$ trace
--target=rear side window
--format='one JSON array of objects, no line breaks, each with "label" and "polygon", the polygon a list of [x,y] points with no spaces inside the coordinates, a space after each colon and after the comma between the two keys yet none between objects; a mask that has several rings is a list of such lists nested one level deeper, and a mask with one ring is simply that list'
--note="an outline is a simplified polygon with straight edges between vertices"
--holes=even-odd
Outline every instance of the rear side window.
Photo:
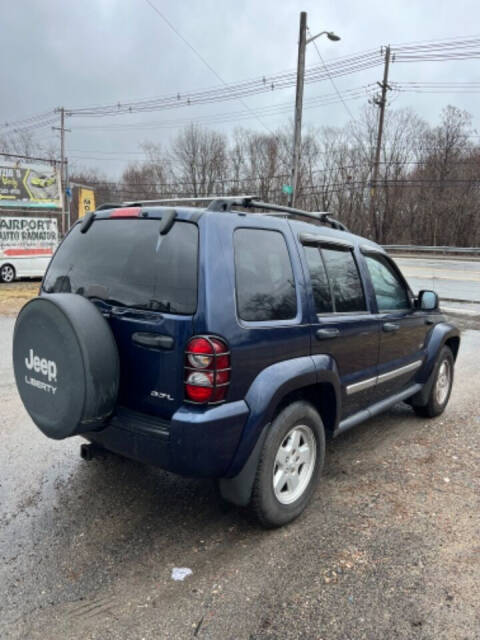
[{"label": "rear side window", "polygon": [[248,321],[286,320],[294,318],[297,313],[297,306],[295,285],[292,267],[285,240],[282,234],[276,231],[253,229],[237,229],[234,234],[237,307],[239,317],[243,320]]},{"label": "rear side window", "polygon": [[305,245],[304,250],[309,270],[316,313],[320,314],[333,312],[333,307],[331,293],[328,278],[319,248]]},{"label": "rear side window", "polygon": [[365,311],[366,307],[365,299],[359,274],[355,260],[351,251],[347,250],[340,250],[328,248],[322,248],[322,253],[329,278],[334,302],[334,310],[338,313]]},{"label": "rear side window", "polygon": [[197,278],[198,228],[192,223],[177,221],[165,236],[159,236],[160,220],[146,219],[105,219],[95,221],[86,234],[82,234],[78,224],[68,235],[58,250],[47,272],[43,287],[46,292],[70,292],[90,297],[99,298],[111,303],[152,310],[187,315],[195,313],[197,303]]}]

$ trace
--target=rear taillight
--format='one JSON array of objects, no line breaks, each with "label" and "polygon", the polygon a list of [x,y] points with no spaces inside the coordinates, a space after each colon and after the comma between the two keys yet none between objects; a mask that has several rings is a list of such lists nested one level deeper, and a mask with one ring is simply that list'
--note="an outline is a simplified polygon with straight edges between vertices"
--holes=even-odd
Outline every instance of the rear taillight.
[{"label": "rear taillight", "polygon": [[230,380],[231,369],[230,364],[230,353],[226,344],[217,337],[209,336],[199,336],[191,339],[187,345],[185,359],[185,397],[187,401],[203,404],[208,403],[218,403],[225,400]]}]

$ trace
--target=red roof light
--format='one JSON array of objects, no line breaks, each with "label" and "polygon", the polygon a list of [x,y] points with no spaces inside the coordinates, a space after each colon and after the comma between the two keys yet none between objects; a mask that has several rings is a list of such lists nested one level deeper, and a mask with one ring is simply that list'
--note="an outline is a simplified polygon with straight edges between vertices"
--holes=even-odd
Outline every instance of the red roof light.
[{"label": "red roof light", "polygon": [[112,210],[109,216],[111,218],[123,218],[140,217],[141,207],[123,207]]}]

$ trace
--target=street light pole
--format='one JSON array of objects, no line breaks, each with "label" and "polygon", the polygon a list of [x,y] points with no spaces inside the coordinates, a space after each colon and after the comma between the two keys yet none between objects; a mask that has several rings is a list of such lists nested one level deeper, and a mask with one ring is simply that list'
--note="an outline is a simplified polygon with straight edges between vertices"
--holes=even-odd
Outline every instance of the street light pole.
[{"label": "street light pole", "polygon": [[307,18],[307,12],[300,12],[300,24],[298,48],[297,74],[296,87],[295,116],[292,169],[292,179],[289,206],[294,207],[295,205],[297,183],[300,157],[301,143],[301,132],[303,101],[305,66],[306,38]]},{"label": "street light pole", "polygon": [[307,12],[300,12],[300,22],[298,50],[296,90],[295,111],[294,134],[292,161],[292,169],[289,202],[289,206],[294,207],[296,198],[297,186],[301,152],[301,134],[305,69],[305,63],[306,45],[322,35],[326,35],[330,41],[337,41],[341,38],[332,32],[323,31],[312,37],[307,40]]}]

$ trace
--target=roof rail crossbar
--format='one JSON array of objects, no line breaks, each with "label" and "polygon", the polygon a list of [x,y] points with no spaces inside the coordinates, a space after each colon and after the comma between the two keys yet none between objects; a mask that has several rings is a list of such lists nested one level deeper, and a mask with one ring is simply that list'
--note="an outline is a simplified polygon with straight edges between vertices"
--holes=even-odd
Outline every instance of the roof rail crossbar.
[{"label": "roof rail crossbar", "polygon": [[327,212],[310,212],[286,206],[267,203],[251,199],[247,202],[246,207],[261,208],[265,210],[275,212],[269,215],[287,215],[295,217],[299,217],[317,221],[323,224],[328,224],[334,228],[340,230],[347,231],[347,228],[340,222],[331,217],[331,215]]},{"label": "roof rail crossbar", "polygon": [[282,205],[272,204],[252,199],[247,202],[246,207],[259,208],[269,211],[277,212],[280,215],[290,214],[317,220],[321,220],[325,216],[329,214],[321,212],[318,213],[306,211]]},{"label": "roof rail crossbar", "polygon": [[270,215],[286,215],[314,220],[323,224],[327,224],[337,229],[347,231],[347,228],[340,222],[331,217],[328,212],[309,212],[291,207],[263,202],[264,201],[257,200],[255,195],[238,195],[236,196],[222,196],[188,197],[171,198],[147,200],[139,200],[123,203],[123,206],[130,206],[157,205],[177,203],[185,203],[208,202],[207,211],[231,211],[233,207],[241,207],[245,209],[261,209],[272,212]]},{"label": "roof rail crossbar", "polygon": [[220,196],[206,196],[204,197],[190,197],[166,198],[147,200],[137,200],[129,202],[124,202],[123,206],[159,205],[161,204],[184,203],[209,202],[207,209],[221,211],[226,209],[221,207],[222,202],[230,206],[244,206],[245,200],[254,198],[256,196],[234,196],[230,197]]}]

